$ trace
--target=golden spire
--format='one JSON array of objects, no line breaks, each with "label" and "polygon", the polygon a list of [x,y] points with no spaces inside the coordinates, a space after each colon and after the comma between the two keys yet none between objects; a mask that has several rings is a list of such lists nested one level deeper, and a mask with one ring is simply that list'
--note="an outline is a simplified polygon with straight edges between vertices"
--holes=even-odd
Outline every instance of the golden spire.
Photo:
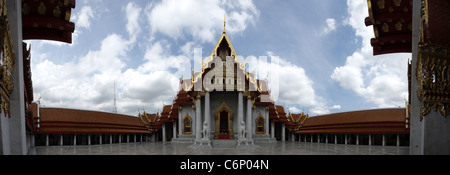
[{"label": "golden spire", "polygon": [[224,26],[223,33],[226,33],[226,14],[224,14]]}]

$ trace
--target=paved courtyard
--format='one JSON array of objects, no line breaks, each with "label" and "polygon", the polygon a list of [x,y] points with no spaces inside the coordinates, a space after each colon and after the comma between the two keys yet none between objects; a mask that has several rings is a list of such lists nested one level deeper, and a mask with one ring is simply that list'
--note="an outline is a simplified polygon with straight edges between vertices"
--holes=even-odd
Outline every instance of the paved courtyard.
[{"label": "paved courtyard", "polygon": [[143,142],[145,143],[132,143],[110,144],[83,146],[42,146],[30,148],[29,155],[409,155],[409,147],[383,146],[352,145],[316,143],[292,142],[260,143],[248,148],[199,148],[195,147],[191,144],[183,143]]}]

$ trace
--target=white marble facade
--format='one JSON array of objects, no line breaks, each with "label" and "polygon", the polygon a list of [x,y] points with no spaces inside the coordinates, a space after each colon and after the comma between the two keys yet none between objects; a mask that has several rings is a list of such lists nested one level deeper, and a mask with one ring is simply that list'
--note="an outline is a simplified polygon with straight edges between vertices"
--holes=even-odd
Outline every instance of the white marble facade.
[{"label": "white marble facade", "polygon": [[[245,123],[247,135],[247,139],[249,143],[253,143],[255,141],[264,140],[268,140],[270,136],[269,129],[269,112],[266,108],[266,106],[258,105],[252,105],[251,100],[241,92],[234,91],[230,92],[224,91],[214,91],[209,93],[209,111],[206,107],[207,105],[207,99],[208,94],[206,94],[200,98],[200,117],[196,116],[198,106],[192,105],[184,105],[180,108],[177,130],[178,128],[178,136],[176,141],[183,141],[194,142],[202,137],[201,131],[203,130],[203,125],[205,121],[208,121],[209,133],[209,140],[218,139],[223,139],[225,138],[218,138],[218,131],[220,132],[220,122],[219,120],[220,112],[223,108],[227,108],[231,109],[231,113],[229,119],[231,125],[229,125],[228,129],[232,130],[232,133],[225,133],[225,135],[229,135],[230,137],[224,139],[234,140],[239,139],[239,129],[240,121],[244,121]],[[184,122],[185,116],[190,116],[192,127],[191,132],[184,132],[186,123]],[[263,121],[264,126],[257,131],[256,120],[261,115],[262,119],[259,124]],[[239,103],[239,94],[242,94],[242,103]],[[239,104],[241,104],[241,113],[242,117],[240,117],[239,110]],[[249,118],[246,116],[252,116]]]}]

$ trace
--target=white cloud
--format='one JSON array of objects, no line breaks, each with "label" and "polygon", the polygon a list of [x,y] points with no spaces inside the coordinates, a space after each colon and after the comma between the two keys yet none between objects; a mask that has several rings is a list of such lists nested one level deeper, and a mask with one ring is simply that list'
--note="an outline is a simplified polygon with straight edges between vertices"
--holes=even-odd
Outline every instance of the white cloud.
[{"label": "white cloud", "polygon": [[[263,79],[267,76],[271,93],[271,97],[278,103],[289,106],[298,105],[308,110],[313,114],[324,114],[329,113],[331,108],[327,106],[325,101],[321,96],[317,96],[313,87],[313,82],[306,74],[304,69],[290,62],[278,57],[274,53],[269,51],[267,54],[268,61],[263,61],[265,58],[248,57],[249,68],[250,72],[256,72],[258,78]],[[296,111],[297,107],[289,107],[294,110],[290,112]]]},{"label": "white cloud", "polygon": [[329,19],[326,19],[327,26],[323,29],[323,33],[326,34],[330,33],[331,31],[335,31],[336,29],[336,20],[332,18],[327,18]]},{"label": "white cloud", "polygon": [[[161,33],[174,39],[183,38],[185,33],[193,36],[194,40],[205,42],[214,42],[223,25],[224,14],[227,14],[227,31],[234,33],[240,32],[246,29],[247,23],[251,23],[259,17],[259,12],[253,4],[252,1],[228,1],[212,0],[208,1],[188,0],[181,1],[175,0],[163,0],[162,2],[151,6],[151,8],[147,8],[147,17],[150,24],[152,33]],[[239,3],[239,5],[234,6],[235,3]]]},{"label": "white cloud", "polygon": [[[109,34],[101,41],[99,49],[93,49],[83,56],[74,58],[70,61],[63,63],[59,63],[50,60],[37,49],[31,53],[40,59],[34,59],[32,63],[34,88],[35,96],[43,95],[42,103],[49,107],[61,107],[107,111],[112,111],[113,99],[113,84],[116,83],[118,113],[135,115],[138,109],[146,108],[149,112],[153,112],[161,108],[163,103],[170,103],[171,97],[175,95],[179,80],[179,75],[190,71],[190,59],[195,42],[188,42],[179,48],[178,54],[172,54],[174,48],[165,40],[156,40],[152,35],[144,41],[140,48],[145,50],[145,54],[140,58],[144,61],[139,67],[126,69],[130,54],[138,37],[142,36],[141,27],[150,27],[152,31],[164,33],[171,37],[182,37],[187,33],[192,33],[196,41],[213,41],[223,25],[223,17],[225,10],[218,1],[172,1],[168,0],[157,4],[149,3],[144,9],[133,2],[128,3],[121,11],[126,21],[124,28],[128,34],[128,38],[116,33]],[[239,13],[226,21],[235,21],[242,19],[239,23],[230,26],[242,25],[236,31],[244,30],[249,20],[253,20],[257,11],[251,1],[245,1],[240,8],[235,8]],[[90,6],[83,6],[79,12],[73,16],[78,31],[82,29],[90,29],[93,20],[97,14]],[[148,17],[148,21],[140,20],[141,15]],[[150,25],[143,24],[142,22],[149,22]]]},{"label": "white cloud", "polygon": [[90,28],[90,26],[92,18],[94,18],[94,13],[91,7],[89,6],[83,6],[78,14],[71,19],[76,20],[76,26],[78,27],[82,27],[88,29]]},{"label": "white cloud", "polygon": [[341,109],[341,106],[339,105],[334,105],[330,108],[333,109]]},{"label": "white cloud", "polygon": [[347,0],[349,17],[345,20],[345,25],[349,25],[355,29],[355,37],[362,37],[362,46],[350,56],[348,56],[345,65],[336,68],[331,76],[331,78],[339,82],[340,86],[353,91],[360,96],[365,98],[369,102],[373,103],[378,107],[391,107],[404,106],[403,98],[407,93],[407,59],[411,57],[411,54],[390,54],[377,56],[373,56],[372,46],[370,44],[370,39],[374,37],[373,31],[373,27],[366,27],[363,20],[368,16],[367,7],[367,2],[356,0]]},{"label": "white cloud", "polygon": [[141,28],[139,24],[139,19],[142,8],[138,7],[134,2],[129,2],[125,8],[126,12],[127,21],[128,21],[126,26],[127,32],[128,32],[130,36],[130,40],[135,40],[137,36],[141,32]]},{"label": "white cloud", "polygon": [[292,113],[296,114],[301,112],[301,110],[295,107],[289,107],[288,110],[291,114]]}]

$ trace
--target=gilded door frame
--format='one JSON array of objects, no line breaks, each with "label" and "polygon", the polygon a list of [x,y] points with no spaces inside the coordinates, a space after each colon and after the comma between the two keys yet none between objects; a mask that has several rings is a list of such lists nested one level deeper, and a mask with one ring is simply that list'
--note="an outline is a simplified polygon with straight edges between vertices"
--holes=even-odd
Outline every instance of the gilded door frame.
[{"label": "gilded door frame", "polygon": [[219,107],[216,110],[214,114],[215,118],[215,123],[216,125],[214,137],[216,139],[218,139],[218,135],[220,132],[220,112],[224,111],[223,110],[227,111],[228,115],[228,128],[230,135],[230,139],[234,139],[233,122],[233,117],[234,115],[232,110],[227,104],[224,100]]},{"label": "gilded door frame", "polygon": [[[182,133],[185,135],[191,135],[192,133],[193,128],[192,127],[192,118],[188,115],[190,114],[185,114],[187,115],[183,118],[182,123],[183,121],[183,129]],[[190,125],[189,127],[191,128],[190,132],[185,132],[186,124],[185,126],[185,121],[186,119],[190,121]]]},{"label": "gilded door frame", "polygon": [[[255,120],[255,133],[258,134],[266,134],[265,121],[266,123],[266,121],[263,115],[260,113],[259,115]],[[258,120],[261,119],[263,120],[263,126],[262,124],[263,131],[261,132],[258,131]]]}]

